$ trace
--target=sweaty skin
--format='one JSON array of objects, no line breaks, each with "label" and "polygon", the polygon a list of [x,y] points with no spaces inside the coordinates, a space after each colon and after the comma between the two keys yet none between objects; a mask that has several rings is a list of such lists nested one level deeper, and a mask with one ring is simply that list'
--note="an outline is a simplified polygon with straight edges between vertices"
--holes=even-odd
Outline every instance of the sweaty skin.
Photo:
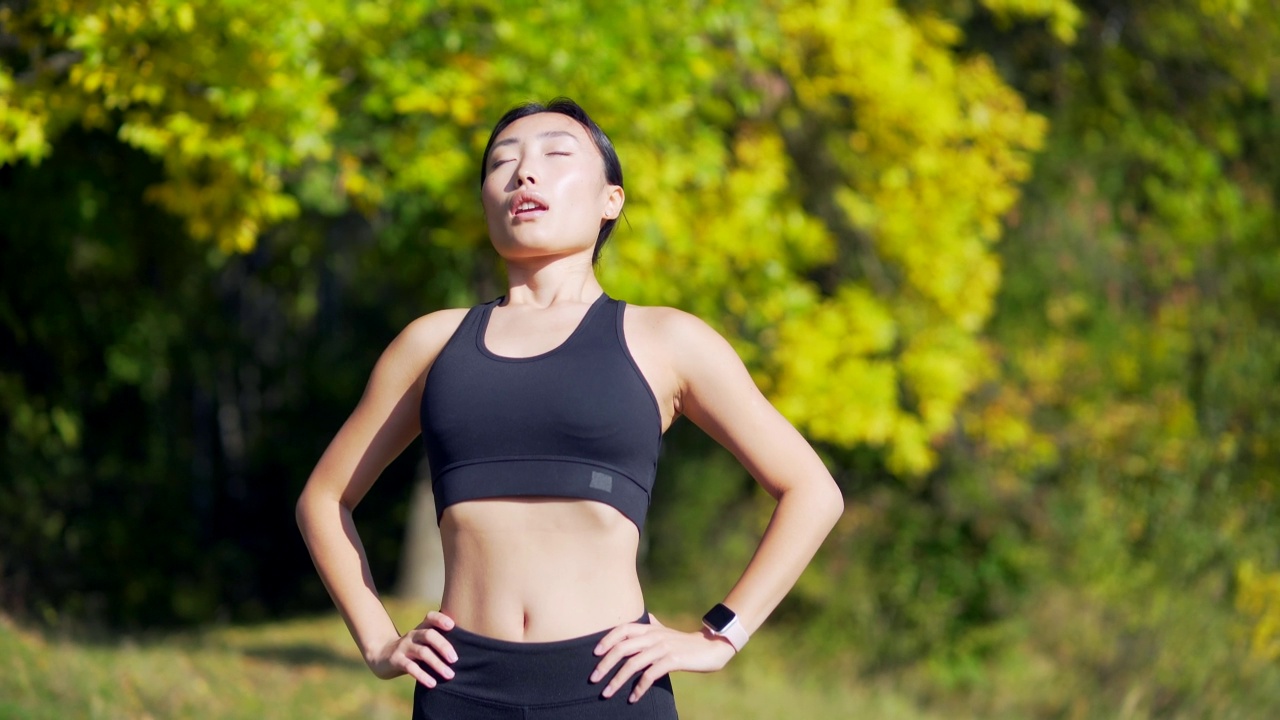
[{"label": "sweaty skin", "polygon": [[[418,406],[426,373],[467,311],[445,309],[412,322],[383,353],[356,408],[323,455],[298,501],[298,521],[319,572],[373,673],[386,678],[408,673],[430,688],[437,683],[416,664],[423,661],[448,679],[454,652],[442,631],[455,626],[502,640],[535,642],[561,640],[612,628],[596,649],[601,659],[594,680],[620,664],[621,669],[601,692],[607,696],[638,675],[633,701],[668,671],[717,671],[734,655],[733,646],[704,632],[633,623],[645,607],[636,569],[638,532],[634,524],[610,506],[588,500],[541,498],[486,499],[459,503],[446,508],[440,523],[446,562],[446,585],[441,607],[408,632],[397,631],[377,597],[351,513],[385,466],[419,435]],[[685,415],[735,455],[778,505],[756,552],[738,582],[723,599],[753,633],[786,594],[842,512],[844,502],[829,473],[809,444],[763,397],[729,344],[701,320],[676,309],[627,305],[623,325],[627,346],[658,401],[664,432],[678,415]],[[597,229],[622,210],[623,191],[604,180],[599,153],[583,126],[563,114],[541,113],[516,120],[496,138],[482,195],[491,241],[507,265],[508,303],[493,310],[483,343],[493,354],[529,358],[557,347],[570,335],[601,291],[591,263]]]}]

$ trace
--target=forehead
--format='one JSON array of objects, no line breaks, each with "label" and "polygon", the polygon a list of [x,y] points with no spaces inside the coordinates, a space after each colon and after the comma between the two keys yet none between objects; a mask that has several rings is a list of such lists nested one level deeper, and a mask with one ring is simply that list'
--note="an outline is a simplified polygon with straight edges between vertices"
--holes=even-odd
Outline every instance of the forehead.
[{"label": "forehead", "polygon": [[498,146],[540,137],[560,137],[571,136],[580,142],[588,142],[587,130],[576,120],[566,115],[556,112],[543,112],[518,119],[506,127],[494,139],[494,149]]}]

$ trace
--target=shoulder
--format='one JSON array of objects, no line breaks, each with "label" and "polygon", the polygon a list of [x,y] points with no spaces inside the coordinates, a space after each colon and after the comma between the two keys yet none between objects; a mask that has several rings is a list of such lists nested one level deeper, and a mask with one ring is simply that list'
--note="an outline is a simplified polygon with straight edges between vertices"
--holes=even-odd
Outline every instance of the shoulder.
[{"label": "shoulder", "polygon": [[671,340],[691,340],[720,338],[719,334],[707,323],[695,315],[675,308],[663,306],[643,306],[627,304],[627,323],[635,325],[637,329],[653,333]]},{"label": "shoulder", "polygon": [[409,323],[388,346],[378,364],[393,368],[400,374],[420,375],[428,368],[459,327],[468,312],[468,308],[453,308],[436,311],[420,317]]},{"label": "shoulder", "polygon": [[737,362],[739,357],[723,336],[698,316],[679,309],[662,306],[643,306],[627,305],[627,329],[629,334],[634,332],[639,340],[657,349],[667,356],[673,368],[682,374],[693,372],[710,362],[713,367],[725,362]]},{"label": "shoulder", "polygon": [[469,311],[469,308],[450,308],[436,311],[420,317],[409,323],[396,339],[415,344],[427,344],[444,343],[454,334]]}]

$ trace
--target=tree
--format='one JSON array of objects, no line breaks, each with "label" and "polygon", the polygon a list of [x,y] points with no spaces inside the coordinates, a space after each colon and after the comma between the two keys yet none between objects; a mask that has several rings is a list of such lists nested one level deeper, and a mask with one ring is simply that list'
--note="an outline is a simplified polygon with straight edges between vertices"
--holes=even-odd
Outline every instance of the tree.
[{"label": "tree", "polygon": [[[906,12],[886,0],[706,4],[653,12],[645,3],[562,3],[528,10],[516,24],[497,2],[200,2],[130,3],[37,0],[4,9],[5,65],[0,80],[0,161],[49,162],[77,126],[116,139],[162,169],[141,199],[179,219],[191,248],[208,248],[211,266],[201,282],[234,286],[237,299],[270,297],[271,341],[254,341],[236,329],[248,353],[231,361],[229,388],[243,383],[244,367],[287,369],[300,355],[262,351],[293,331],[312,338],[336,297],[368,309],[385,302],[390,326],[445,302],[464,304],[498,286],[475,200],[476,160],[492,119],[514,101],[565,94],[579,98],[611,132],[628,169],[628,223],[605,256],[604,284],[619,297],[682,306],[708,319],[732,339],[774,402],[812,437],[840,448],[867,447],[902,478],[918,477],[932,469],[957,409],[991,365],[980,339],[1001,275],[993,245],[1045,128],[983,55],[959,52],[959,28],[937,14]],[[250,393],[228,406],[241,431],[224,431],[219,452],[242,458],[222,471],[251,479],[269,467],[270,430]],[[327,382],[349,390],[366,365]],[[10,334],[26,338],[27,319],[9,317]],[[347,330],[346,340],[372,344],[372,333]],[[281,412],[306,395],[278,394]],[[322,266],[329,281],[316,284],[306,273]],[[324,257],[337,243],[351,250],[340,258]],[[184,460],[177,457],[152,471],[164,474]],[[178,347],[197,339],[175,330]],[[336,352],[331,337],[313,347]],[[24,373],[13,382],[31,392]]]}]

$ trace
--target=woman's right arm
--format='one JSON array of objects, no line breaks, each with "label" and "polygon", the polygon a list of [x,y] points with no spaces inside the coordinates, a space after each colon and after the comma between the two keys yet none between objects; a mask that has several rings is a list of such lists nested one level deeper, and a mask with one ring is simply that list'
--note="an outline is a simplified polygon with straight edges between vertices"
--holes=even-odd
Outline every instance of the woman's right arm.
[{"label": "woman's right arm", "polygon": [[373,673],[385,679],[408,673],[430,688],[436,681],[415,662],[421,659],[444,677],[453,676],[443,659],[456,660],[451,646],[436,629],[451,629],[452,620],[434,611],[416,628],[401,636],[378,597],[365,554],[351,513],[383,470],[419,433],[419,405],[427,371],[467,311],[446,309],[413,321],[388,347],[377,362],[358,405],[326,449],[304,487],[296,507],[297,522],[319,574]]}]

